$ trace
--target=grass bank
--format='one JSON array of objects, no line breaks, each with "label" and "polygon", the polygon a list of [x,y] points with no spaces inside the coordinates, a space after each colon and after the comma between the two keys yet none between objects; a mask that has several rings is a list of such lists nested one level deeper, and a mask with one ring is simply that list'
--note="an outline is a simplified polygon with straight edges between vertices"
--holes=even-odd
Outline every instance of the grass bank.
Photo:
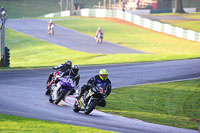
[{"label": "grass bank", "polygon": [[[195,12],[197,13],[188,13],[190,14],[186,13],[181,14],[179,13],[170,13],[156,14],[152,16],[163,16],[163,20],[162,17],[159,21],[166,23],[168,23],[175,26],[180,27],[187,29],[192,30],[199,32],[200,32],[200,20],[199,22],[200,16],[200,12]],[[165,16],[175,16],[182,17],[182,20],[181,17],[179,21],[179,19],[164,19]],[[183,19],[186,18],[186,20]],[[197,19],[199,20],[194,20]]]},{"label": "grass bank", "polygon": [[7,9],[8,18],[14,18],[31,17],[37,17],[46,14],[54,12],[56,12],[60,11],[60,7],[59,2],[58,0],[2,0],[1,2],[0,0],[0,5],[5,7],[6,11]]},{"label": "grass bank", "polygon": [[[179,56],[180,57],[186,55],[186,56],[190,55],[194,56],[198,53],[197,49],[200,49],[199,45],[200,43],[182,39],[170,36],[142,28],[130,23],[116,19],[91,18],[77,17],[76,19],[64,20],[56,21],[57,24],[76,30],[87,34],[93,36],[95,36],[96,31],[99,26],[103,28],[104,34],[104,39],[121,45],[126,46],[143,51],[144,51],[156,54],[160,56],[166,56],[174,55],[178,57]],[[199,57],[199,54],[198,56],[195,57]]]},{"label": "grass bank", "polygon": [[[135,62],[139,61],[138,59],[133,57],[141,56],[140,55],[130,54],[117,54],[113,55],[105,54],[92,54],[76,51],[49,43],[21,33],[7,29],[6,30],[6,44],[10,49],[11,58],[9,59],[11,60],[10,64],[11,68],[19,68],[40,67],[48,67],[57,65],[64,62],[68,59],[72,60],[74,64],[83,65],[91,65],[119,63],[123,63],[135,61]],[[152,58],[152,60],[158,60],[155,58],[153,58],[153,55],[147,56],[149,55],[141,55],[145,61],[146,60]],[[125,58],[123,59],[120,58]]]},{"label": "grass bank", "polygon": [[118,20],[103,19],[97,18],[93,18],[75,17],[71,19],[56,21],[56,24],[62,25],[87,34],[94,37],[97,27],[101,26],[103,28],[106,40],[139,50],[154,54],[91,54],[83,52],[73,50],[52,44],[18,32],[6,29],[6,45],[10,48],[11,58],[11,67],[14,68],[41,67],[47,67],[56,65],[64,62],[68,59],[71,59],[75,64],[82,65],[93,65],[106,64],[129,63],[136,62],[159,61],[183,59],[200,58],[200,44],[196,42],[181,39],[169,36],[148,30],[135,26],[133,26],[128,23],[122,22]]},{"label": "grass bank", "polygon": [[142,85],[130,87],[125,87],[112,90],[112,94],[106,99],[108,104],[107,104],[106,108],[97,108],[102,111],[131,118],[135,118],[149,122],[178,127],[192,129],[197,129],[200,124],[200,79],[195,80],[187,81],[168,83],[162,83],[156,84]]},{"label": "grass bank", "polygon": [[0,131],[1,133],[16,132],[24,133],[25,132],[35,132],[39,133],[50,132],[64,132],[73,133],[75,132],[92,133],[96,132],[101,133],[111,133],[111,131],[107,131],[94,128],[77,126],[66,124],[62,124],[58,122],[52,122],[41,120],[34,119],[30,118],[26,118],[17,116],[0,114]]},{"label": "grass bank", "polygon": [[[61,0],[63,1],[57,0],[0,0],[0,7],[3,6],[4,6],[7,11],[8,17],[9,18],[13,18],[32,17],[36,17],[44,15],[49,13],[60,12],[61,10],[66,10],[66,0]],[[83,0],[74,0],[74,3],[77,4],[81,5],[81,8],[93,8],[93,5],[98,5],[98,1],[99,2],[103,3],[103,0],[88,0],[83,2]],[[71,2],[72,1],[68,0],[69,7],[70,9]],[[62,8],[61,6],[61,1],[62,3]]]}]

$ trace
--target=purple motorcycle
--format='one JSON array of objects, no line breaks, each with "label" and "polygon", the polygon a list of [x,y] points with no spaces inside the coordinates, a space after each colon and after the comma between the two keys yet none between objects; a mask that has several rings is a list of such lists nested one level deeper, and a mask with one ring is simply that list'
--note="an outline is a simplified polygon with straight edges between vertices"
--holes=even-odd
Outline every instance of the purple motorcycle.
[{"label": "purple motorcycle", "polygon": [[74,78],[70,76],[67,76],[63,78],[56,84],[56,86],[50,90],[52,90],[52,93],[51,93],[49,101],[52,103],[58,104],[63,98],[63,101],[65,97],[69,95],[72,95],[75,91],[75,89],[76,87]]}]

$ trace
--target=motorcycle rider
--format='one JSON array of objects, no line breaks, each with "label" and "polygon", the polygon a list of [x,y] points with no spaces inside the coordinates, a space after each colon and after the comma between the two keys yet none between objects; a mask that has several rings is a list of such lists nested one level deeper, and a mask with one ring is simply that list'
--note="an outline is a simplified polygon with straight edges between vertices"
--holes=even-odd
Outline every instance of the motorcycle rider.
[{"label": "motorcycle rider", "polygon": [[[73,65],[71,69],[67,71],[62,74],[62,77],[68,76],[72,76],[74,79],[76,83],[77,89],[79,85],[80,76],[78,72],[79,72],[79,66],[77,65]],[[59,77],[58,80],[57,79],[55,83],[57,83],[59,81]]]},{"label": "motorcycle rider", "polygon": [[[111,82],[108,77],[108,73],[106,69],[102,69],[99,71],[99,75],[96,75],[88,80],[87,85],[83,85],[81,88],[80,95],[76,97],[79,101],[80,99],[87,89],[88,92],[90,88],[91,89],[92,86],[96,86],[97,84],[104,83],[106,84],[106,88],[105,93],[106,91],[106,96],[103,98],[105,98],[110,94],[111,90]],[[98,105],[102,107],[105,107],[106,106],[106,102],[105,99],[102,99],[100,103]]]},{"label": "motorcycle rider", "polygon": [[[64,64],[61,64],[57,66],[53,67],[53,69],[59,71],[60,72],[60,76],[63,77],[64,72],[66,72],[70,70],[72,66],[72,61],[71,60],[67,60]],[[55,73],[54,71],[54,73],[50,73],[49,76],[49,77],[46,84],[47,84],[47,88],[48,90],[48,85],[51,81],[53,76]]]},{"label": "motorcycle rider", "polygon": [[103,40],[103,32],[101,28],[100,26],[96,32],[96,38],[98,38],[99,33],[102,38]]},{"label": "motorcycle rider", "polygon": [[50,31],[53,26],[54,28],[54,24],[53,20],[49,20],[48,27],[48,31]]},{"label": "motorcycle rider", "polygon": [[[52,93],[54,96],[55,99],[57,96],[57,92],[61,86],[59,86],[61,85],[57,83],[62,80],[63,77],[68,76],[72,76],[74,79],[76,87],[74,88],[78,88],[79,86],[79,84],[80,76],[78,72],[79,72],[79,66],[77,65],[73,65],[72,68],[67,71],[63,73],[62,77],[58,77],[55,82],[56,86],[53,90],[53,93]],[[69,95],[73,95],[75,91],[75,89],[73,89],[70,93]],[[53,102],[51,98],[48,100],[51,102]]]}]

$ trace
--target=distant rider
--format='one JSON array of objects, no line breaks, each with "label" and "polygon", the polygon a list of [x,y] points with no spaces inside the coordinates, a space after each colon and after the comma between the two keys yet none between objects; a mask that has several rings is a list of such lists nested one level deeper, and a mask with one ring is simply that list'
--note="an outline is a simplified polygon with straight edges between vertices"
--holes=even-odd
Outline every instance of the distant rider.
[{"label": "distant rider", "polygon": [[[64,64],[61,64],[57,66],[53,67],[54,70],[59,71],[61,77],[63,77],[63,74],[68,71],[71,70],[72,65],[72,61],[71,60],[67,60]],[[48,85],[51,81],[53,76],[56,72],[52,73],[51,74],[50,72],[49,77],[47,81],[47,88],[48,86]]]},{"label": "distant rider", "polygon": [[[66,76],[70,76],[74,79],[76,87],[74,88],[78,88],[79,86],[79,84],[80,76],[78,72],[79,72],[79,66],[77,65],[73,65],[72,68],[67,71],[63,73],[62,77],[58,77],[55,82],[56,86],[53,90],[53,93],[52,93],[56,99],[57,95],[57,92],[61,86],[59,86],[61,85],[57,83],[61,80],[62,80],[62,78]],[[73,89],[70,93],[70,95],[73,95],[75,91],[75,89]],[[50,97],[49,101],[52,102],[52,100]]]},{"label": "distant rider", "polygon": [[[111,90],[111,82],[108,78],[108,73],[106,69],[102,69],[99,71],[99,75],[96,75],[88,80],[87,85],[83,85],[81,88],[80,95],[77,97],[75,97],[79,100],[82,97],[86,90],[89,91],[87,90],[91,89],[92,86],[96,86],[98,84],[104,83],[106,84],[106,88],[105,93],[106,91],[106,96],[105,98],[110,94]],[[106,102],[105,99],[102,99],[102,100],[98,105],[102,107],[105,107],[106,106]]]},{"label": "distant rider", "polygon": [[52,30],[51,29],[52,27],[53,29],[55,25],[53,21],[54,20],[50,20],[48,24],[48,31]]},{"label": "distant rider", "polygon": [[100,33],[100,38],[101,36],[103,40],[103,34],[104,34],[101,28],[100,26],[96,32],[96,36],[97,38]]},{"label": "distant rider", "polygon": [[1,18],[6,15],[6,9],[2,6],[0,9],[0,18]]}]

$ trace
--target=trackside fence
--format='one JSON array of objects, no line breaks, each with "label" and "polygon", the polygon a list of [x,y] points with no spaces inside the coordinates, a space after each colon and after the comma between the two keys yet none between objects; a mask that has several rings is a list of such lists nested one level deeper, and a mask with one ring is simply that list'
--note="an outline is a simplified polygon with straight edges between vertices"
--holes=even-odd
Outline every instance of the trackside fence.
[{"label": "trackside fence", "polygon": [[[107,17],[112,18],[116,18],[127,21],[132,23],[143,27],[149,29],[159,32],[161,32],[170,35],[176,36],[176,37],[194,41],[199,42],[200,42],[200,32],[198,32],[182,28],[170,25],[170,24],[163,23],[156,21],[151,20],[146,18],[143,18],[137,15],[135,15],[125,11],[117,10],[98,9],[82,9],[78,11],[75,11],[74,15],[78,15],[88,17],[103,17],[101,18]],[[64,12],[57,13],[53,13],[45,15],[43,16],[46,17],[65,16],[70,16],[70,11],[62,11]]]}]

